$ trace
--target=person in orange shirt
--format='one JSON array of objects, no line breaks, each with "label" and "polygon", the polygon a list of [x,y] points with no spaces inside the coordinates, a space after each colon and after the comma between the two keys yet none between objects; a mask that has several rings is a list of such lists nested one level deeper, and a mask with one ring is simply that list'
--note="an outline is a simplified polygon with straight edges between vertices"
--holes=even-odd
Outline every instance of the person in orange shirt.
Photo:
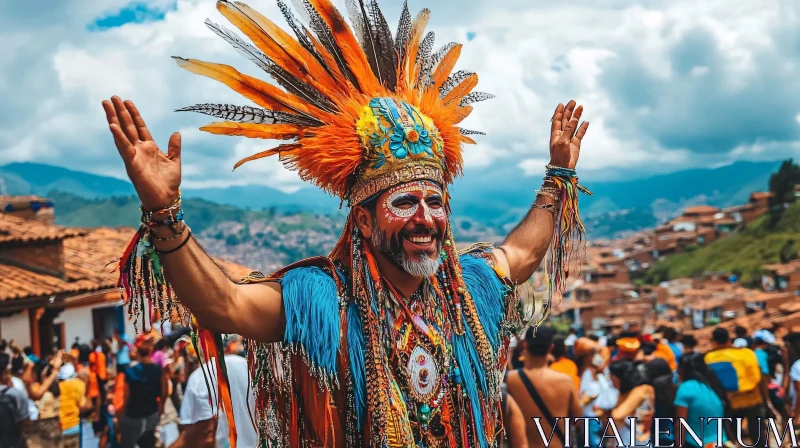
[{"label": "person in orange shirt", "polygon": [[655,334],[657,335],[653,335],[653,341],[656,345],[653,355],[656,358],[660,358],[666,361],[673,372],[677,371],[677,364],[674,352],[672,350],[664,341],[660,334]]},{"label": "person in orange shirt", "polygon": [[552,369],[570,376],[574,383],[576,392],[580,390],[580,379],[577,366],[573,361],[566,357],[566,352],[565,339],[562,337],[553,338],[552,349],[551,353],[555,361],[551,363],[549,367]]}]

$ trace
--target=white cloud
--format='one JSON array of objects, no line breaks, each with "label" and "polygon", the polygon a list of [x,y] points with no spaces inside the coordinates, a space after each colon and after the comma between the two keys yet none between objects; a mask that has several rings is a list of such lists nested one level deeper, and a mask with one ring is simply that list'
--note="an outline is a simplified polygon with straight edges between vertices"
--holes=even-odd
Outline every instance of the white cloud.
[{"label": "white cloud", "polygon": [[[466,43],[458,66],[476,71],[480,77],[479,90],[494,93],[498,98],[478,105],[463,126],[488,132],[476,138],[478,145],[465,147],[464,160],[469,169],[515,165],[535,176],[548,159],[549,121],[556,104],[575,98],[586,106],[585,119],[591,122],[579,168],[585,177],[608,178],[634,171],[641,174],[742,159],[779,158],[796,148],[800,110],[785,100],[776,108],[767,106],[775,98],[794,98],[798,87],[792,87],[800,54],[798,6],[791,0],[737,1],[648,0],[635,4],[614,0],[545,4],[520,0],[467,2],[443,0],[431,5],[411,0],[411,9],[429,6],[433,11],[430,28],[437,33],[436,47],[452,40]],[[0,106],[0,162],[35,161],[123,177],[125,173],[108,132],[100,102],[114,93],[135,101],[162,146],[175,129],[184,133],[184,182],[193,186],[259,183],[290,191],[304,185],[295,174],[283,168],[276,158],[248,163],[232,174],[230,170],[237,159],[274,146],[271,142],[212,136],[196,130],[211,119],[199,115],[173,113],[176,108],[202,102],[248,103],[222,85],[179,69],[169,57],[175,55],[231,64],[247,74],[264,75],[203,25],[206,17],[230,27],[210,0],[182,0],[161,20],[92,31],[88,25],[99,17],[121,10],[129,0],[63,1],[35,17],[15,2],[0,6],[0,38],[5,43],[0,58],[0,92],[5,101]],[[282,23],[274,0],[251,1],[253,7]],[[758,124],[757,118],[764,109],[786,116],[777,124]],[[399,3],[382,1],[391,24],[399,15]],[[163,10],[171,0],[161,0],[153,5]],[[475,33],[475,39],[466,42],[467,33]]]}]

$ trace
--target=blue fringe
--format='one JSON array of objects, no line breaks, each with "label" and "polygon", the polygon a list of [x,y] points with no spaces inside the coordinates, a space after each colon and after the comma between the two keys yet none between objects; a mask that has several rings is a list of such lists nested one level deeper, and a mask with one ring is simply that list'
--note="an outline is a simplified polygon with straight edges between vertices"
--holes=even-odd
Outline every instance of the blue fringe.
[{"label": "blue fringe", "polygon": [[353,302],[348,305],[347,312],[347,336],[350,366],[350,370],[352,378],[354,397],[358,428],[361,429],[365,418],[366,406],[366,392],[365,363],[364,355],[365,349],[360,317],[357,305]]},{"label": "blue fringe", "polygon": [[505,316],[505,307],[504,298],[508,291],[508,287],[503,284],[495,272],[487,263],[485,259],[476,257],[468,254],[459,257],[463,279],[473,300],[481,323],[494,352],[498,352],[500,348],[500,325]]},{"label": "blue fringe", "polygon": [[460,369],[462,380],[462,386],[466,391],[470,401],[476,430],[475,432],[477,436],[481,447],[487,446],[487,442],[483,431],[483,418],[481,410],[481,401],[477,388],[479,382],[485,396],[487,396],[487,389],[485,373],[484,369],[476,349],[476,344],[471,331],[465,322],[466,331],[464,335],[453,335],[453,348],[456,361]]},{"label": "blue fringe", "polygon": [[286,319],[284,342],[290,344],[298,344],[305,352],[312,366],[322,369],[327,378],[337,374],[337,355],[340,343],[340,321],[338,293],[334,279],[322,269],[315,267],[302,267],[290,270],[281,278],[282,293]]}]

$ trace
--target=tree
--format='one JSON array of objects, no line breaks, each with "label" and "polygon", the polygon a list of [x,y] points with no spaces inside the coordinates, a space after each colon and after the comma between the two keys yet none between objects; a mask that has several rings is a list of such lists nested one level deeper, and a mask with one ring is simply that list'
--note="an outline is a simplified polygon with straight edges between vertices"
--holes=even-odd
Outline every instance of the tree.
[{"label": "tree", "polygon": [[780,218],[786,204],[794,201],[794,186],[800,184],[800,165],[793,163],[793,159],[788,159],[783,162],[777,172],[771,175],[769,182],[769,190],[772,194],[769,203],[771,218],[770,222],[774,225]]}]

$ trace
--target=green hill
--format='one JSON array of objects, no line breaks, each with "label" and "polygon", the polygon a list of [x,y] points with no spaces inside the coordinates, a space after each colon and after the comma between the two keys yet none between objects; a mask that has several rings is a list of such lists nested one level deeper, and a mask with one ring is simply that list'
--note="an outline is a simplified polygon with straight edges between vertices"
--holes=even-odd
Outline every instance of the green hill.
[{"label": "green hill", "polygon": [[716,241],[704,247],[669,257],[653,266],[648,272],[645,278],[646,282],[653,283],[683,277],[695,277],[707,272],[729,272],[739,276],[741,283],[746,286],[758,286],[762,274],[761,267],[766,264],[783,262],[796,257],[800,248],[800,201],[797,201],[782,213],[781,218],[772,226],[769,215],[762,216],[738,234]]}]

